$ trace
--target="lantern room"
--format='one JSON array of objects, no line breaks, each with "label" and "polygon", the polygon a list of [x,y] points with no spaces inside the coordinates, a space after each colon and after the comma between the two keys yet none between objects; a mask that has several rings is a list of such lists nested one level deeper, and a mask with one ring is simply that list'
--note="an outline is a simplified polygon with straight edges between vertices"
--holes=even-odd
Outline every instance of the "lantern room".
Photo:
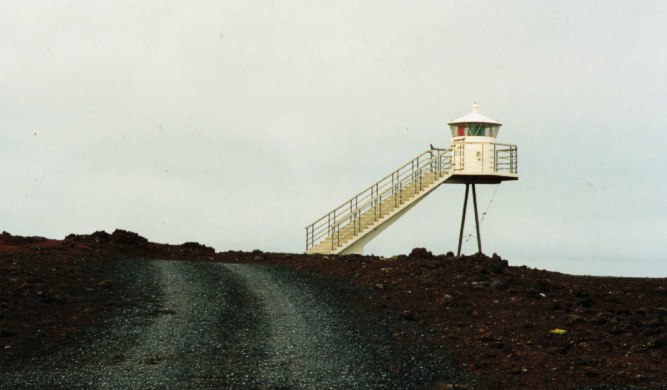
[{"label": "lantern room", "polygon": [[502,124],[479,113],[479,105],[475,102],[472,106],[472,112],[467,115],[449,123],[450,128],[452,133],[452,137],[478,136],[485,137],[497,137],[499,129]]},{"label": "lantern room", "polygon": [[496,138],[502,124],[479,113],[479,105],[475,102],[472,106],[472,112],[458,119],[448,123],[452,134],[451,143],[451,163],[453,178],[451,182],[468,183],[494,184],[507,180],[517,180],[517,150],[516,145],[498,144]]}]

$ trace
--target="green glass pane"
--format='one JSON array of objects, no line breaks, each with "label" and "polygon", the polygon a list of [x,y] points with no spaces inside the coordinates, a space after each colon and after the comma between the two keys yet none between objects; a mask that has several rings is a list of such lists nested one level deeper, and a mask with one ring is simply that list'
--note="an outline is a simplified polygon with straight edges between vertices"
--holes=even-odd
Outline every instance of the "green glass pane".
[{"label": "green glass pane", "polygon": [[468,134],[470,136],[484,136],[485,134],[485,126],[482,124],[471,124],[469,125]]}]

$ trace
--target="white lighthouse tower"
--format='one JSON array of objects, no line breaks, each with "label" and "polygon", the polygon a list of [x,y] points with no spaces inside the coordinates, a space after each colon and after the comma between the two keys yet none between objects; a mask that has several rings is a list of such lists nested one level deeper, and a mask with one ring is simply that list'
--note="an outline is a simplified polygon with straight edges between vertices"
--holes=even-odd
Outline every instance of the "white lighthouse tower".
[{"label": "white lighthouse tower", "polygon": [[451,164],[453,176],[449,183],[456,182],[470,184],[494,184],[503,181],[518,179],[516,164],[516,145],[498,144],[496,138],[502,124],[479,113],[479,106],[474,102],[471,113],[449,123],[452,135],[451,141],[452,157]]},{"label": "white lighthouse tower", "polygon": [[449,123],[452,135],[450,148],[430,148],[306,227],[306,252],[314,254],[339,254],[362,253],[365,245],[442,184],[465,184],[466,188],[458,249],[460,255],[468,198],[471,187],[476,221],[478,251],[482,252],[475,184],[495,184],[510,180],[517,180],[517,146],[507,144],[500,144],[495,141],[502,124],[479,113],[479,106],[475,103],[470,114]]},{"label": "white lighthouse tower", "polygon": [[469,190],[472,186],[472,191],[478,247],[478,251],[482,253],[481,239],[476,194],[476,184],[497,184],[503,181],[518,180],[517,167],[517,145],[501,144],[496,142],[501,123],[479,113],[479,105],[475,102],[472,106],[472,112],[460,118],[449,123],[452,135],[451,142],[451,178],[445,182],[449,184],[465,184],[466,188],[457,254],[460,256],[464,229]]}]

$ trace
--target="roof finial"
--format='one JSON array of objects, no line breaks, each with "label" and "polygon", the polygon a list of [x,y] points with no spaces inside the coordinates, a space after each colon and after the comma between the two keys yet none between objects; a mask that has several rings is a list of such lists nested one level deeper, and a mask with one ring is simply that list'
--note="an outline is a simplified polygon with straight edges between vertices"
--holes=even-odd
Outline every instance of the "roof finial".
[{"label": "roof finial", "polygon": [[474,112],[478,112],[479,106],[476,101],[475,101],[472,106],[472,111]]}]

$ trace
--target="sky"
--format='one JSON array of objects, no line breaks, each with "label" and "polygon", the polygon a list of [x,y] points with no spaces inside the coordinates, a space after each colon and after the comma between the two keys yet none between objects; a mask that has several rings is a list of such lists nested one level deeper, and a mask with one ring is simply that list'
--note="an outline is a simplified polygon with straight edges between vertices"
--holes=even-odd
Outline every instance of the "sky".
[{"label": "sky", "polygon": [[[497,142],[519,145],[519,181],[478,187],[483,251],[498,254],[513,264],[578,274],[667,277],[667,156],[667,22],[667,1],[646,1],[400,1],[16,1],[0,0],[0,229],[14,234],[55,238],[119,228],[137,232],[153,241],[177,244],[193,240],[224,250],[305,251],[305,227],[432,145],[446,147],[451,142],[447,122],[470,112],[470,105],[477,100],[481,113],[503,123]],[[456,250],[465,186],[445,184],[369,244],[365,253],[392,256],[423,246],[437,254]],[[476,253],[475,236],[464,242],[463,253]]]}]

